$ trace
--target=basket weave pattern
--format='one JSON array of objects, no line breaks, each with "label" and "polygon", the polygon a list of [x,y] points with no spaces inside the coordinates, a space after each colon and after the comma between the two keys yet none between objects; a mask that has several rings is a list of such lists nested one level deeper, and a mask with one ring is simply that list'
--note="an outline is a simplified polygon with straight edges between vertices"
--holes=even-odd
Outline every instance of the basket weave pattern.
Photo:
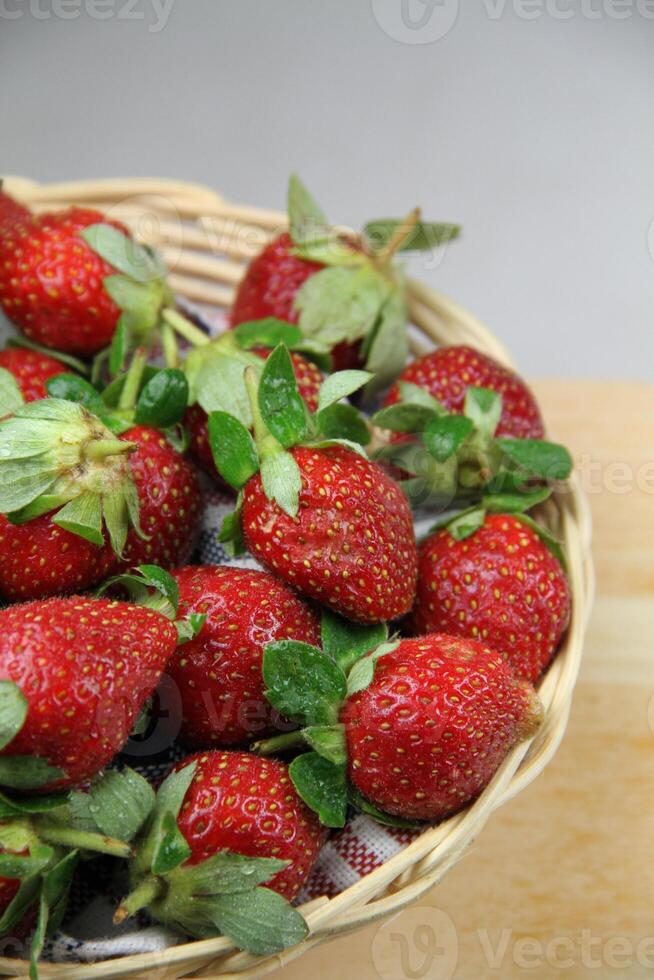
[{"label": "basket weave pattern", "polygon": [[[326,939],[353,931],[403,909],[434,887],[479,833],[493,810],[512,798],[537,777],[555,753],[566,729],[593,592],[589,512],[574,473],[566,487],[547,504],[546,519],[562,540],[568,556],[570,584],[573,598],[571,623],[561,649],[538,690],[545,707],[545,721],[534,739],[515,748],[477,801],[461,813],[424,832],[396,856],[332,899],[318,898],[301,907],[310,929],[310,936],[301,946],[264,958],[237,951],[228,939],[220,938],[186,943],[160,952],[138,954],[94,964],[42,964],[41,976],[75,980],[98,980],[109,977],[218,977],[244,980],[265,975]],[[185,183],[145,179],[106,180],[42,185],[19,178],[8,178],[6,189],[38,212],[73,204],[95,206],[128,225],[139,240],[156,247],[170,270],[170,284],[183,297],[219,308],[229,307],[246,263],[286,222],[285,214],[229,203],[210,189]],[[441,343],[463,343],[475,346],[508,366],[513,366],[507,350],[472,314],[441,294],[411,279],[408,284],[412,350],[419,353]],[[0,976],[25,976],[29,967],[21,960],[0,957]]]}]

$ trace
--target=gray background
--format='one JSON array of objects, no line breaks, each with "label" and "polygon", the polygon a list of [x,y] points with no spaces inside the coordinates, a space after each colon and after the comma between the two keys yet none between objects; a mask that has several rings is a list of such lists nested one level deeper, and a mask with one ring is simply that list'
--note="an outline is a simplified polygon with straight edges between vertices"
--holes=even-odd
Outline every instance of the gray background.
[{"label": "gray background", "polygon": [[527,374],[650,378],[654,347],[654,99],[654,4],[649,0],[475,0],[407,1],[403,22],[401,0],[175,0],[167,18],[157,13],[153,0],[79,0],[0,0],[0,173],[18,173],[45,180],[114,175],[172,176],[211,183],[232,199],[282,207],[288,171],[297,169],[334,220],[356,224],[367,218],[401,214],[420,202],[426,216],[463,222],[465,236],[431,269],[418,259],[413,270],[475,311],[508,343]]}]

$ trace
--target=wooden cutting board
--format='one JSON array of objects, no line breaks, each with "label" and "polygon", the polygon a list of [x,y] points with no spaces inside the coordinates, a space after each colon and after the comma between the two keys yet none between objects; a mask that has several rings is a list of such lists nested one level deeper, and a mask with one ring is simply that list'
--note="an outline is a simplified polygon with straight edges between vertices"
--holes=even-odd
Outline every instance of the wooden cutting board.
[{"label": "wooden cutting board", "polygon": [[643,384],[545,381],[535,384],[551,432],[573,450],[593,509],[597,596],[569,728],[559,752],[542,777],[492,817],[474,847],[431,894],[387,923],[323,945],[274,974],[282,980],[481,980],[488,978],[644,978],[654,974],[654,643],[654,388]]}]

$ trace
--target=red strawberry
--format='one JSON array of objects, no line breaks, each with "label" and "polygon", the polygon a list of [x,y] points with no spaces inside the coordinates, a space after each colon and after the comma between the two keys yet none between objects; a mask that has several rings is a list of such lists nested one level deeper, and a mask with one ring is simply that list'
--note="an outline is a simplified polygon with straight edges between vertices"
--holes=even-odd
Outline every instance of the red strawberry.
[{"label": "red strawberry", "polygon": [[446,632],[459,636],[478,638],[495,649],[519,676],[535,681],[551,661],[569,621],[571,601],[569,586],[561,565],[533,529],[516,515],[488,514],[482,527],[469,536],[457,542],[445,527],[430,536],[422,544],[419,553],[419,571],[416,601],[411,620],[413,629],[417,634]]},{"label": "red strawberry", "polygon": [[[518,375],[490,357],[473,348],[465,346],[452,346],[441,348],[417,358],[405,368],[398,380],[411,383],[426,390],[450,412],[462,413],[466,392],[469,387],[480,387],[498,392],[502,397],[502,416],[495,435],[529,439],[543,439],[544,428],[539,408],[533,395],[526,384]],[[385,407],[401,401],[400,388],[396,382],[391,388],[384,402]]]},{"label": "red strawberry", "polygon": [[[190,437],[190,452],[206,472],[223,485],[224,484],[216,469],[208,438],[208,415],[198,403],[187,408],[185,421]],[[290,354],[299,391],[310,411],[316,411],[318,406],[318,394],[323,377],[317,366],[299,353],[291,351]],[[254,348],[253,352],[264,360],[270,355],[270,348]]]},{"label": "red strawberry", "polygon": [[136,450],[130,455],[129,464],[138,495],[141,528],[147,539],[140,537],[134,528],[129,531],[120,566],[126,568],[143,563],[159,564],[168,569],[184,563],[190,558],[197,539],[202,512],[202,505],[198,477],[193,464],[174,448],[158,430],[145,426],[137,426],[128,430],[120,438],[137,446]]},{"label": "red strawberry", "polygon": [[[300,288],[308,278],[325,267],[320,263],[305,260],[293,254],[294,243],[289,233],[282,233],[269,244],[251,261],[238,289],[231,312],[230,323],[234,327],[241,323],[271,317],[296,324],[299,318],[299,313],[295,306],[295,298]],[[361,363],[360,350],[361,342],[349,343],[344,341],[336,345],[331,351],[333,371],[359,367]]]},{"label": "red strawberry", "polygon": [[12,197],[2,190],[0,181],[0,236],[4,234],[14,223],[31,219],[31,212]]},{"label": "red strawberry", "polygon": [[83,356],[91,356],[109,344],[121,312],[104,287],[103,280],[117,271],[98,255],[79,235],[85,228],[98,223],[109,224],[126,234],[126,229],[94,210],[82,208],[73,208],[16,222],[4,231],[2,243],[3,260],[0,264],[0,303],[9,319],[31,339],[47,347]]},{"label": "red strawberry", "polygon": [[3,756],[35,756],[61,772],[46,773],[38,790],[66,787],[85,782],[106,765],[122,747],[144,702],[152,693],[178,641],[174,624],[156,611],[128,603],[74,596],[16,605],[0,612],[0,679],[14,682],[27,702],[27,714],[22,727],[2,751]]},{"label": "red strawberry", "polygon": [[22,525],[13,525],[4,514],[0,514],[0,548],[4,558],[0,565],[0,595],[12,602],[73,593],[89,588],[103,580],[114,566],[116,559],[109,542],[99,546],[55,524],[51,513],[39,516]]},{"label": "red strawberry", "polygon": [[483,790],[513,746],[534,733],[541,719],[541,706],[535,691],[527,682],[516,679],[499,654],[477,642],[436,634],[425,637],[401,640],[397,648],[378,659],[371,685],[351,696],[340,713],[347,741],[349,779],[364,797],[386,813],[407,819],[440,820],[462,808]]},{"label": "red strawberry", "polygon": [[10,372],[17,379],[24,400],[28,402],[47,397],[46,381],[62,373],[67,373],[71,370],[60,361],[45,354],[25,348],[17,348],[8,347],[0,352],[0,367]]},{"label": "red strawberry", "polygon": [[416,548],[411,512],[405,496],[395,482],[378,466],[348,448],[335,445],[319,449],[298,446],[291,451],[301,475],[302,485],[297,516],[292,517],[266,496],[259,472],[249,480],[243,490],[242,529],[247,547],[262,564],[303,593],[353,620],[370,623],[394,619],[404,614],[412,605],[416,579]]},{"label": "red strawberry", "polygon": [[314,815],[298,797],[289,778],[287,766],[278,760],[263,759],[248,753],[211,751],[187,758],[176,766],[178,770],[197,759],[197,768],[178,817],[178,826],[192,849],[189,864],[196,864],[223,850],[254,857],[274,857],[291,863],[273,877],[267,885],[290,901],[295,897],[306,880],[324,839],[324,832]]},{"label": "red strawberry", "polygon": [[185,567],[174,574],[179,586],[181,613],[186,616],[191,613],[205,614],[207,618],[198,636],[184,645],[170,663],[168,672],[175,682],[181,695],[183,716],[182,737],[197,744],[227,745],[246,741],[271,731],[274,727],[273,713],[265,698],[262,671],[263,649],[269,642],[290,638],[316,645],[321,640],[317,614],[285,584],[265,572],[226,567]]}]

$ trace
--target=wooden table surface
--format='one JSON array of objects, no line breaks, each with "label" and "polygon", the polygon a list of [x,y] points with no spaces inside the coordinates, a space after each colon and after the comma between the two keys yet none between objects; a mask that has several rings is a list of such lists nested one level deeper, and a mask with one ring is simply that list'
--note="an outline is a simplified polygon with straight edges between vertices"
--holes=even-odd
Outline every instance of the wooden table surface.
[{"label": "wooden table surface", "polygon": [[489,978],[640,978],[654,975],[654,605],[654,388],[643,384],[543,381],[535,384],[551,431],[574,451],[593,510],[597,595],[569,728],[557,756],[541,777],[522,794],[493,815],[475,845],[432,893],[391,921],[319,947],[274,974],[280,980],[485,980]]}]

